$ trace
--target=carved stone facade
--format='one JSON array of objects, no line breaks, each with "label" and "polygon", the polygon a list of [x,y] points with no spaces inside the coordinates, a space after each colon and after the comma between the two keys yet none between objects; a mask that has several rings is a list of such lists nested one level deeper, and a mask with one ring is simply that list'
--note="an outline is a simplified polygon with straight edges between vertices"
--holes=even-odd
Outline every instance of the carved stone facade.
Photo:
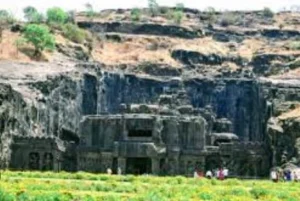
[{"label": "carved stone facade", "polygon": [[214,169],[224,166],[228,167],[233,175],[262,176],[266,173],[262,170],[268,170],[270,165],[268,151],[263,144],[240,142],[238,137],[232,131],[231,122],[227,119],[218,119],[209,107],[200,109],[192,107],[185,99],[185,94],[180,92],[175,95],[161,95],[157,105],[132,104],[128,105],[121,104],[120,114],[85,115],[81,121],[80,126],[80,139],[77,143],[68,144],[55,138],[24,138],[16,137],[12,149],[11,167],[16,169],[81,171],[96,172],[105,172],[110,167],[115,174],[119,168],[126,174],[184,175],[192,177],[194,170],[203,170]]},{"label": "carved stone facade", "polygon": [[62,169],[62,154],[64,150],[64,147],[57,145],[63,142],[58,142],[58,139],[51,137],[24,137],[14,136],[14,142],[12,145],[12,152],[10,166],[11,169],[28,170],[58,171]]}]

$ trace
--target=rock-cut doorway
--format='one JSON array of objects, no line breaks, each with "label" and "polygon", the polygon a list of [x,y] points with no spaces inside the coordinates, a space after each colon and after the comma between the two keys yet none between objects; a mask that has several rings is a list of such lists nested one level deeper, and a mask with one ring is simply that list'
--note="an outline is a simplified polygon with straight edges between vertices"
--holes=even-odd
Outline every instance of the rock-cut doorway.
[{"label": "rock-cut doorway", "polygon": [[151,159],[149,158],[127,158],[126,161],[126,174],[133,174],[137,175],[146,174],[150,174],[152,173],[151,168]]}]

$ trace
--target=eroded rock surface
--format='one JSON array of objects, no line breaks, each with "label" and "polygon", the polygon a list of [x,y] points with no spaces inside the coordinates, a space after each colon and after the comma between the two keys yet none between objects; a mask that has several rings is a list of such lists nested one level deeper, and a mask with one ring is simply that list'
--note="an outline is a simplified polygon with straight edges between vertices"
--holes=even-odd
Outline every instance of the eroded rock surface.
[{"label": "eroded rock surface", "polygon": [[[108,10],[103,12],[124,15],[124,22],[114,19],[106,21],[96,21],[78,20],[78,25],[94,32],[97,37],[104,37],[94,49],[68,42],[57,44],[58,51],[54,53],[51,62],[0,62],[0,120],[1,158],[3,166],[15,169],[54,170],[104,172],[109,167],[115,171],[120,166],[125,173],[149,173],[165,175],[191,175],[195,169],[207,170],[225,166],[229,168],[233,175],[252,176],[266,176],[271,167],[291,163],[300,166],[300,86],[298,69],[299,51],[292,49],[287,42],[299,38],[299,30],[269,28],[276,20],[262,18],[262,12],[244,12],[245,22],[236,21],[231,27],[221,27],[220,19],[214,24],[210,24],[208,13],[186,8],[183,25],[176,25],[168,23],[162,19],[145,19],[139,23],[128,22],[128,14],[130,10]],[[215,13],[220,17],[224,13]],[[197,24],[200,17],[202,24]]]}]

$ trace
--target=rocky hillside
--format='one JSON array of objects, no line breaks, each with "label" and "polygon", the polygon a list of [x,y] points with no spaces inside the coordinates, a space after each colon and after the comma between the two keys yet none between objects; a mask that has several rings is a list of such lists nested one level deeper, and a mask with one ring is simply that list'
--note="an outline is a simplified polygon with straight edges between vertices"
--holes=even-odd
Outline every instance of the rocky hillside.
[{"label": "rocky hillside", "polygon": [[78,26],[90,32],[92,38],[90,44],[80,44],[69,41],[59,31],[55,31],[56,43],[56,51],[49,53],[45,52],[41,61],[35,61],[24,51],[20,51],[15,47],[13,38],[21,34],[13,28],[5,30],[2,35],[0,58],[0,132],[3,157],[8,163],[12,135],[43,136],[55,135],[63,139],[66,135],[80,137],[78,126],[82,116],[103,113],[118,113],[120,103],[132,103],[149,104],[154,103],[161,94],[184,89],[194,107],[211,107],[218,118],[228,118],[233,124],[233,131],[244,141],[262,142],[267,144],[274,156],[270,160],[275,166],[288,161],[300,164],[300,51],[300,13],[286,13],[271,14],[266,11],[244,12],[202,12],[192,9],[183,9],[183,15],[180,22],[176,22],[170,13],[175,8],[162,8],[159,15],[151,16],[147,9],[142,10],[138,21],[133,21],[132,10],[105,10],[91,18],[82,13],[78,14],[75,19]]}]

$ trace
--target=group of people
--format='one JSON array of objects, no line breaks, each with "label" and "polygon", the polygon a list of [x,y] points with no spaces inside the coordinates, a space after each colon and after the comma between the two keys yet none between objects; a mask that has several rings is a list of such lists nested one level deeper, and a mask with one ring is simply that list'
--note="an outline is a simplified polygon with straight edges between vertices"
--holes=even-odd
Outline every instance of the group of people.
[{"label": "group of people", "polygon": [[284,181],[296,181],[296,182],[300,181],[300,177],[299,177],[297,172],[295,171],[288,170],[284,171],[277,170],[273,169],[270,174],[271,179],[273,182]]},{"label": "group of people", "polygon": [[[223,180],[227,178],[228,176],[229,170],[226,168],[218,168],[220,169],[216,169],[212,171],[213,170],[209,170],[205,173],[205,177],[208,179],[216,178],[220,180]],[[194,177],[196,178],[200,178],[204,177],[204,175],[202,171],[195,171],[194,173]]]}]

